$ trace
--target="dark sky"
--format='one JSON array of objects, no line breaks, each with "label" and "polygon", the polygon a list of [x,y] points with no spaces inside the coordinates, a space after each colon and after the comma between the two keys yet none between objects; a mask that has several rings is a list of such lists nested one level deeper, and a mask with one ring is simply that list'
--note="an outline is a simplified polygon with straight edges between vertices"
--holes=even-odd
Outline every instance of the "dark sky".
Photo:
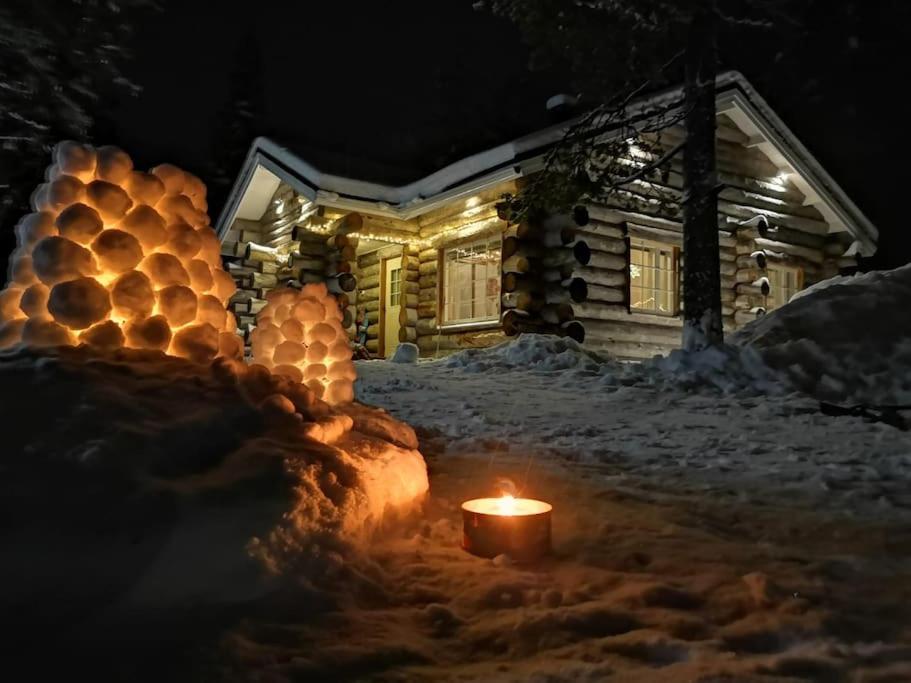
[{"label": "dark sky", "polygon": [[[257,134],[267,134],[302,150],[330,171],[360,173],[394,182],[409,181],[460,157],[545,125],[544,100],[565,82],[559,75],[528,72],[526,51],[512,26],[472,9],[470,0],[363,2],[278,2],[271,0],[220,5],[196,0],[165,0],[163,12],[140,23],[133,45],[136,57],[129,71],[144,89],[140,96],[113,108],[117,140],[143,167],[168,160],[204,176],[215,143],[214,134],[231,98],[231,82],[243,62],[256,73]],[[901,198],[905,192],[905,163],[911,143],[903,131],[911,113],[905,90],[908,72],[909,12],[904,2],[861,2],[853,15],[843,9],[852,3],[817,4],[809,37],[787,45],[784,56],[775,34],[735,41],[722,57],[745,74],[882,232],[889,264],[911,260]]]}]

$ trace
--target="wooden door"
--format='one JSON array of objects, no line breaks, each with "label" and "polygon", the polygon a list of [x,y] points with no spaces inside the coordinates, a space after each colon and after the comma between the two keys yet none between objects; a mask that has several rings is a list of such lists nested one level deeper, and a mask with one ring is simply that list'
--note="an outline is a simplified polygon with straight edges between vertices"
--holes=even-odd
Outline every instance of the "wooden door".
[{"label": "wooden door", "polygon": [[384,258],[383,278],[382,325],[383,343],[382,352],[385,357],[390,357],[394,352],[399,342],[398,336],[400,327],[399,314],[401,306],[402,286],[402,257]]}]

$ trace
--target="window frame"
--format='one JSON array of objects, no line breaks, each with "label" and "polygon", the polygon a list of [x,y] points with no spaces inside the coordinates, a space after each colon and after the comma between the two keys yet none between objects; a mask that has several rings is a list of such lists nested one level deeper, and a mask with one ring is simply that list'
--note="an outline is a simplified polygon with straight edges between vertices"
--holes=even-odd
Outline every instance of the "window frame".
[{"label": "window frame", "polygon": [[[678,317],[681,309],[680,284],[681,271],[680,266],[680,247],[672,243],[644,237],[630,236],[628,242],[629,251],[627,272],[628,280],[628,307],[630,312],[646,315],[653,315],[665,317]],[[666,311],[636,307],[633,302],[633,286],[632,267],[638,265],[633,263],[632,253],[635,248],[641,250],[644,248],[670,252],[673,262],[673,306],[671,311]],[[639,290],[646,288],[639,286]],[[651,291],[657,291],[653,287]]]},{"label": "window frame", "polygon": [[[766,270],[769,281],[770,289],[770,293],[765,297],[766,303],[765,309],[769,312],[787,304],[791,297],[804,289],[804,275],[803,268],[798,265],[780,262],[775,262],[769,261]],[[794,273],[796,281],[794,292],[789,296],[787,300],[780,304],[776,304],[774,299],[777,292],[783,288],[775,285],[772,281],[772,272],[785,273]]]},{"label": "window frame", "polygon": [[[475,235],[456,241],[451,242],[438,249],[438,298],[437,303],[439,320],[438,329],[493,327],[499,325],[502,312],[502,275],[501,271],[503,234],[499,231],[481,236]],[[501,287],[496,299],[496,312],[489,317],[452,320],[447,320],[446,316],[447,304],[447,274],[446,259],[447,253],[454,249],[464,248],[482,244],[488,245],[496,241],[501,255],[497,270]]]}]

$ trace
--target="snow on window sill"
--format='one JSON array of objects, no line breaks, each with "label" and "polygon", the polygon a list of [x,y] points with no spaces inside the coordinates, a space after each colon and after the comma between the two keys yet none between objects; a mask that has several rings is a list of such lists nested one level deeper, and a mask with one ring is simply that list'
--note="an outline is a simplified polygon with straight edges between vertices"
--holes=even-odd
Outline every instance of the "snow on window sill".
[{"label": "snow on window sill", "polygon": [[468,322],[460,322],[444,323],[437,328],[440,333],[450,333],[488,329],[494,329],[499,328],[501,324],[498,319],[487,320]]}]

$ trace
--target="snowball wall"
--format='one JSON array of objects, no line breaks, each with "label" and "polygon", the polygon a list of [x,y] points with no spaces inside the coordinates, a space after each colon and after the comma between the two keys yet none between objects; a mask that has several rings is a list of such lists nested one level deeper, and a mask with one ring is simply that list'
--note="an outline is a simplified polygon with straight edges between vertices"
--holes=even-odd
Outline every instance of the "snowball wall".
[{"label": "snowball wall", "polygon": [[218,356],[243,358],[243,345],[236,333],[236,322],[225,306],[236,288],[233,279],[222,267],[219,241],[208,221],[205,185],[196,177],[168,164],[160,165],[147,173],[135,170],[131,158],[120,149],[63,142],[57,145],[44,183],[31,196],[32,211],[16,226],[17,246],[10,260],[9,284],[0,294],[0,348],[22,343],[32,346],[87,345],[107,350],[119,348],[154,349],[198,362],[207,362]]},{"label": "snowball wall", "polygon": [[283,375],[304,384],[330,405],[353,401],[353,382],[357,378],[348,337],[341,325],[342,315],[335,300],[323,284],[308,284],[301,290],[285,288],[271,291],[266,295],[267,305],[258,313],[256,326],[251,337],[251,348],[254,362],[266,366],[275,374]]}]

